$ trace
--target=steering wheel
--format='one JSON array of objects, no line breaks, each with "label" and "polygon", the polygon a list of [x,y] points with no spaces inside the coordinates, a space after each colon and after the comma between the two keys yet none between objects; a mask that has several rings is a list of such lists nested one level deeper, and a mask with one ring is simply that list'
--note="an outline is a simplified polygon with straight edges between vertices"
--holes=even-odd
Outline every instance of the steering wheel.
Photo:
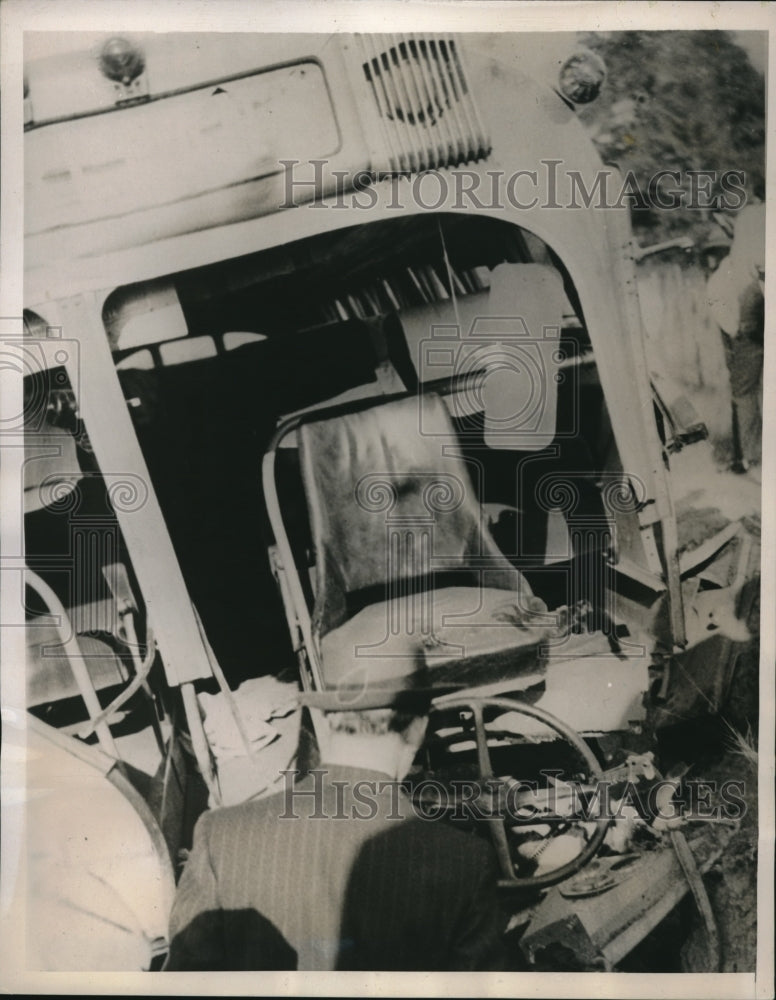
[{"label": "steering wheel", "polygon": [[[513,731],[486,728],[484,719],[486,710],[492,707],[504,712],[515,712],[539,721],[563,738],[577,753],[585,765],[587,774],[592,783],[602,779],[602,772],[592,751],[577,733],[556,716],[537,706],[505,697],[485,697],[458,694],[441,697],[433,702],[432,711],[440,712],[459,711],[470,715],[476,747],[479,776],[482,781],[495,780],[488,741],[503,735],[516,736]],[[497,815],[485,819],[489,826],[502,874],[499,884],[500,888],[518,891],[534,891],[556,884],[576,873],[593,858],[603,843],[610,820],[607,816],[585,822],[595,823],[595,829],[578,855],[553,870],[532,876],[517,876],[508,837],[507,816]],[[471,739],[471,732],[463,725],[460,737],[456,736],[452,742]],[[542,816],[538,814],[531,822],[541,824]],[[568,822],[575,822],[572,816]]]}]

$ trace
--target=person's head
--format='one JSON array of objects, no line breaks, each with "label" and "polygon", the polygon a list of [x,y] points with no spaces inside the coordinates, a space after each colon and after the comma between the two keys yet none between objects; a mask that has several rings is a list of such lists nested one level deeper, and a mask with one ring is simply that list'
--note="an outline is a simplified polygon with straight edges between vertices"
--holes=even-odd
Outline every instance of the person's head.
[{"label": "person's head", "polygon": [[400,637],[391,645],[391,655],[362,656],[355,647],[350,654],[347,649],[326,665],[326,687],[300,694],[300,704],[322,711],[327,724],[318,731],[322,761],[382,771],[399,780],[404,778],[424,740],[433,699],[459,689],[462,685],[438,681],[426,662],[424,646],[415,636]]},{"label": "person's head", "polygon": [[381,771],[400,781],[405,777],[424,739],[428,722],[429,702],[400,708],[391,707],[362,710],[330,711],[325,713],[329,734],[328,744],[325,753],[328,762],[359,766]]}]

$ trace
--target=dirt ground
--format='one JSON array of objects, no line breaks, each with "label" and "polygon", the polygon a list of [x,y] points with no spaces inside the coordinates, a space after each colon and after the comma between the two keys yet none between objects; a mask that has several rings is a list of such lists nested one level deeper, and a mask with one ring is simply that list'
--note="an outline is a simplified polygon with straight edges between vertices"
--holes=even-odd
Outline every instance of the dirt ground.
[{"label": "dirt ground", "polygon": [[[740,827],[728,843],[720,860],[706,876],[705,881],[720,938],[720,972],[754,972],[756,963],[757,923],[756,900],[758,816],[757,804],[757,764],[739,750],[729,750],[715,765],[704,768],[704,779],[721,781],[732,778],[745,781],[744,798],[747,810]],[[683,971],[702,972],[707,970],[705,933],[697,915],[693,913],[691,930],[682,952]]]}]

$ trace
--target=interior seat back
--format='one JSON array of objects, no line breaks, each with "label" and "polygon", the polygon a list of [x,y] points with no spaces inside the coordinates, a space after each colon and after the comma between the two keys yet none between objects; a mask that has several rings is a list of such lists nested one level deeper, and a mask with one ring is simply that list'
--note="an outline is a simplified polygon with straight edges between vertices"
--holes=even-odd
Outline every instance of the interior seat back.
[{"label": "interior seat back", "polygon": [[320,637],[341,625],[351,615],[354,603],[387,600],[417,586],[428,587],[441,575],[455,574],[461,585],[480,585],[514,592],[517,575],[528,597],[531,589],[500,552],[486,528],[471,477],[454,441],[454,429],[442,398],[430,394],[422,398],[412,396],[315,422],[303,423],[299,430],[300,460],[310,518],[316,561],[316,596],[312,630]]}]

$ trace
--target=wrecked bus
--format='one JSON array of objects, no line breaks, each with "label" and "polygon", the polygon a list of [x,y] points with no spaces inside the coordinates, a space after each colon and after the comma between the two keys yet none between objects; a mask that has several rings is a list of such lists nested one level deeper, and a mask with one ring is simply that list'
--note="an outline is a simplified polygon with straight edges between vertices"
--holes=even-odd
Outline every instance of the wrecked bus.
[{"label": "wrecked bus", "polygon": [[756,544],[739,523],[720,532],[694,552],[680,554],[669,465],[691,441],[653,390],[645,357],[627,198],[618,198],[618,174],[604,168],[613,203],[604,209],[589,204],[604,169],[575,112],[604,83],[604,64],[562,35],[563,57],[530,35],[510,36],[510,58],[473,35],[92,34],[67,39],[28,33],[25,57],[25,319],[18,346],[24,375],[24,563],[19,569],[26,624],[25,710],[28,739],[92,775],[92,802],[121,800],[135,811],[133,850],[142,853],[159,899],[135,900],[127,847],[103,877],[111,891],[83,896],[88,857],[69,857],[57,830],[34,822],[40,799],[28,801],[28,822],[39,830],[28,856],[28,911],[45,916],[79,902],[67,947],[34,949],[41,968],[136,968],[160,968],[166,951],[165,916],[198,813],[272,791],[316,760],[316,717],[294,707],[293,692],[332,687],[347,651],[358,645],[363,669],[412,645],[462,690],[440,701],[413,780],[476,774],[516,793],[518,819],[473,818],[470,835],[493,838],[517,950],[537,964],[561,940],[588,966],[614,969],[686,893],[702,897],[701,871],[714,860],[714,845],[690,846],[681,831],[661,829],[635,808],[616,818],[595,814],[596,782],[655,782],[654,732],[677,708],[706,710],[720,691],[688,696],[681,677],[703,687],[703,663],[728,685],[742,644],[697,625],[698,607],[719,591],[743,621],[742,587],[756,567]]}]

